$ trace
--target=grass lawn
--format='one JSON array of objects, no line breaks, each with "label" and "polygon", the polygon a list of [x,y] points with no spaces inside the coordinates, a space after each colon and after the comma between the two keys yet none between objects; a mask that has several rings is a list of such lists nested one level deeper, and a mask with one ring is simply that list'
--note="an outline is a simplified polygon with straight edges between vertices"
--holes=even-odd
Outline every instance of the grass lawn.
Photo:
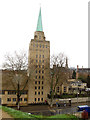
[{"label": "grass lawn", "polygon": [[1,106],[0,105],[0,109],[1,109],[11,115],[12,117],[18,119],[16,118],[20,118],[17,120],[38,120],[42,119],[47,120],[54,120],[52,119],[56,120],[60,120],[64,119],[71,120],[78,120],[78,118],[76,116],[72,115],[66,115],[68,114],[64,115],[66,114],[58,115],[50,116],[46,117],[48,116],[36,115],[31,115],[33,114],[29,115],[28,113],[19,111],[17,110],[15,110],[9,107]]}]

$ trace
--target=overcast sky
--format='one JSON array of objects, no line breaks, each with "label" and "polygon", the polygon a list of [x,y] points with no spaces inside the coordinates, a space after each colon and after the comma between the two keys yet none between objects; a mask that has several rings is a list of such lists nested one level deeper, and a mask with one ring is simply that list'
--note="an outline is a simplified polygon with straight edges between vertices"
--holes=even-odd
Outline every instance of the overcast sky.
[{"label": "overcast sky", "polygon": [[88,0],[1,0],[0,3],[0,52],[0,67],[4,60],[4,56],[7,52],[12,53],[16,50],[17,51],[23,50],[23,49],[28,53],[29,46],[30,40],[34,38],[34,33],[36,30],[37,23],[40,6],[41,3],[41,7],[42,19],[43,28],[44,34],[45,32],[46,40],[50,40],[50,54],[57,54],[61,52],[65,52],[63,53],[68,56],[69,62],[69,67],[75,67],[79,64],[79,67],[88,67]]}]

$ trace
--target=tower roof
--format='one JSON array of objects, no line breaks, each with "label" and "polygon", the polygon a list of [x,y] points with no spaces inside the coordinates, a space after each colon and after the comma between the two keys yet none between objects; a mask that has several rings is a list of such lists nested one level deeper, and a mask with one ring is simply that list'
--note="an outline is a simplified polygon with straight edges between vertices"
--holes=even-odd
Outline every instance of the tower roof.
[{"label": "tower roof", "polygon": [[39,14],[38,18],[37,27],[36,31],[43,31],[42,25],[42,21],[41,12],[41,6],[40,8]]}]

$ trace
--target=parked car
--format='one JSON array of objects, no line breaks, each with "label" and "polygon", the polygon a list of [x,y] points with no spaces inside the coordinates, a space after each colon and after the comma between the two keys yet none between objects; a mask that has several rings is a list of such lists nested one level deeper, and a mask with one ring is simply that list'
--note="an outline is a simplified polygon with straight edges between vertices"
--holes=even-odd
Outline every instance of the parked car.
[{"label": "parked car", "polygon": [[86,105],[81,105],[83,106],[79,106],[77,107],[78,111],[79,112],[83,112],[81,111],[86,110],[90,116],[90,106]]}]

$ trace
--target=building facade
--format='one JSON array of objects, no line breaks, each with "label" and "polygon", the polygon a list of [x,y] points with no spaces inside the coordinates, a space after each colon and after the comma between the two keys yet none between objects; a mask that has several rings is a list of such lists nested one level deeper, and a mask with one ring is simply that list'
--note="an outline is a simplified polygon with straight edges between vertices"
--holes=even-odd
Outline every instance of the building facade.
[{"label": "building facade", "polygon": [[45,101],[47,97],[47,95],[49,91],[49,85],[48,87],[49,81],[50,65],[50,42],[45,40],[45,37],[42,26],[41,9],[40,7],[39,17],[38,18],[37,28],[34,34],[34,40],[33,38],[30,42],[29,49],[28,66],[28,72],[29,76],[31,75],[28,86],[28,103],[40,103]]}]

